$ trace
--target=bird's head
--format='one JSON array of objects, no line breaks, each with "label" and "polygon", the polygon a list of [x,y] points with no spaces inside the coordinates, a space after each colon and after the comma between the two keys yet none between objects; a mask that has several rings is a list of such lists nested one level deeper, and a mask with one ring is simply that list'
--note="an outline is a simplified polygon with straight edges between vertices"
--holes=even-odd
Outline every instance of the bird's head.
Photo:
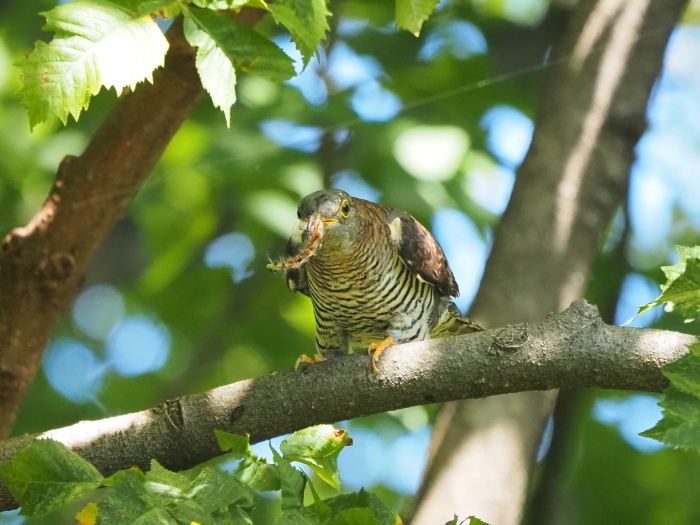
[{"label": "bird's head", "polygon": [[349,240],[358,220],[353,199],[349,194],[341,190],[332,189],[330,190],[321,190],[308,195],[300,202],[297,213],[299,221],[298,229],[306,236],[309,228],[313,223],[312,218],[322,221],[324,226],[324,245],[334,241],[342,243]]}]

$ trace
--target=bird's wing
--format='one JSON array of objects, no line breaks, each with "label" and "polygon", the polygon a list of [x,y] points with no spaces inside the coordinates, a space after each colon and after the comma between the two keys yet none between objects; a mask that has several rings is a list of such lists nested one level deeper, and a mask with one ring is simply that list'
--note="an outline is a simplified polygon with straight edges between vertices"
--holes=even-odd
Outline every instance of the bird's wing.
[{"label": "bird's wing", "polygon": [[459,289],[444,253],[438,242],[425,227],[409,214],[393,209],[388,215],[387,221],[391,232],[391,238],[397,247],[399,256],[410,270],[421,279],[435,286],[440,293],[455,297],[459,296]]},{"label": "bird's wing", "polygon": [[[290,289],[308,296],[310,295],[308,288],[308,282],[304,265],[296,268],[286,269],[284,271],[287,283]],[[301,246],[292,238],[290,238],[286,246],[285,253],[285,257],[290,258],[299,255]]]}]

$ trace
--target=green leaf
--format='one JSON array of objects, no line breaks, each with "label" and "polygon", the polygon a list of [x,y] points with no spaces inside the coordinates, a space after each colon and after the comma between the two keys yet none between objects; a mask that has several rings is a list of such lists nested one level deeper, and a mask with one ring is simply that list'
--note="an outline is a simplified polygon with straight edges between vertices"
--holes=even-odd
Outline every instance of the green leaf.
[{"label": "green leaf", "polygon": [[351,509],[346,509],[340,512],[327,523],[330,525],[382,525],[382,522],[377,519],[371,509],[367,508],[349,508]]},{"label": "green leaf", "polygon": [[241,461],[234,473],[238,480],[258,492],[266,492],[280,490],[280,478],[277,466],[269,464],[263,460],[259,460],[248,458]]},{"label": "green leaf", "polygon": [[219,446],[223,452],[230,452],[235,459],[254,458],[258,458],[250,446],[249,435],[238,435],[218,430],[214,430]]},{"label": "green leaf", "polygon": [[133,9],[133,3],[128,0],[77,0],[59,6],[44,14],[48,22],[44,29],[55,32],[55,38],[48,44],[38,41],[34,51],[21,64],[24,83],[20,93],[27,108],[31,127],[56,116],[65,124],[70,114],[77,120],[82,110],[87,109],[90,99],[103,86],[120,91],[127,86],[134,88],[138,82],[152,78],[152,71],[162,64],[169,44],[151,16],[143,16]]},{"label": "green leaf", "polygon": [[347,431],[334,429],[331,425],[321,425],[302,430],[294,433],[283,441],[280,446],[280,450],[286,460],[301,462],[309,466],[327,483],[336,489],[340,488],[340,482],[337,464],[337,457],[341,451],[350,441]]},{"label": "green leaf", "polygon": [[[168,513],[156,508],[150,503],[142,481],[136,472],[130,470],[118,478],[112,487],[107,488],[107,495],[98,504],[99,513],[98,520],[98,525],[129,524],[138,523],[139,525],[152,523],[161,523],[165,525],[176,525],[177,523]],[[160,522],[154,520],[159,518]]]},{"label": "green leaf", "polygon": [[281,504],[282,510],[295,509],[299,509],[303,507],[304,491],[307,479],[305,475],[294,467],[285,459],[270,445],[272,451],[274,460],[277,465],[280,478],[281,492]]},{"label": "green leaf", "polygon": [[676,249],[682,261],[672,266],[662,267],[668,281],[662,287],[660,296],[655,300],[640,308],[638,315],[654,307],[666,303],[665,311],[669,312],[674,311],[682,315],[689,322],[695,319],[700,311],[700,246],[690,247],[677,246]]},{"label": "green leaf", "polygon": [[184,33],[189,43],[198,48],[196,58],[196,66],[203,86],[210,95],[214,106],[220,108],[224,114],[228,128],[230,125],[230,109],[236,100],[236,74],[232,63],[229,59],[210,37],[207,33],[199,29],[191,17],[187,16],[184,23]]},{"label": "green leaf", "polygon": [[[396,512],[385,504],[376,496],[363,490],[358,492],[349,494],[343,494],[336,497],[325,500],[333,516],[338,516],[345,510],[358,508],[369,509],[376,522],[382,525],[396,525],[401,523],[400,518]],[[352,513],[346,516],[352,517],[356,515]]]},{"label": "green leaf", "polygon": [[255,504],[256,495],[253,491],[231,475],[211,465],[206,465],[192,482],[188,490],[188,495],[206,511],[213,514],[227,507],[241,509],[247,512],[251,511]]},{"label": "green leaf", "polygon": [[246,6],[267,9],[267,7],[263,0],[193,0],[192,4],[202,8],[206,8],[212,10],[226,10],[231,9],[238,10]]},{"label": "green leaf", "polygon": [[186,17],[190,17],[197,27],[209,36],[228,58],[237,70],[241,70],[266,76],[272,80],[279,81],[287,80],[295,75],[292,59],[283,52],[278,46],[261,34],[226,14],[204,9],[189,6],[182,4]]},{"label": "green leaf", "polygon": [[457,515],[454,515],[454,518],[445,524],[446,525],[459,525],[459,523]]},{"label": "green leaf", "polygon": [[691,353],[668,365],[664,374],[671,380],[671,385],[664,391],[664,395],[659,404],[664,410],[662,419],[653,428],[639,434],[646,437],[652,438],[672,446],[700,451],[700,344],[696,343],[690,347]]},{"label": "green leaf", "polygon": [[489,525],[489,524],[480,519],[473,516],[471,516],[467,519],[469,520],[469,525]]},{"label": "green leaf", "polygon": [[136,12],[141,15],[153,15],[165,18],[172,18],[180,14],[181,10],[179,2],[172,0],[148,0],[138,3]]},{"label": "green leaf", "polygon": [[275,521],[275,525],[320,525],[321,523],[314,513],[309,511],[308,507],[304,509],[289,509],[284,511]]},{"label": "green leaf", "polygon": [[285,26],[289,31],[296,45],[303,57],[304,67],[310,60],[318,51],[318,47],[324,39],[329,28],[327,18],[330,14],[325,0],[279,0],[267,5],[277,23]]},{"label": "green leaf", "polygon": [[396,10],[395,14],[397,27],[405,29],[418,36],[424,22],[431,15],[440,0],[396,0]]},{"label": "green leaf", "polygon": [[68,502],[79,498],[102,484],[104,478],[92,465],[77,454],[58,442],[47,439],[33,441],[29,447],[16,453],[13,459],[0,465],[0,475],[13,496],[22,508],[22,515],[33,516],[43,515]]}]

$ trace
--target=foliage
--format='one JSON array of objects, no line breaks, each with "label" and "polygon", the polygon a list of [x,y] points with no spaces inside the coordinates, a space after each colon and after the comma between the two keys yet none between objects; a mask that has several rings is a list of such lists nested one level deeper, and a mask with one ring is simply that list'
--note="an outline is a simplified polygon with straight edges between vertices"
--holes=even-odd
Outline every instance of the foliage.
[{"label": "foliage", "polygon": [[[295,432],[284,441],[279,454],[273,447],[274,464],[258,458],[251,448],[247,436],[239,436],[217,431],[217,438],[222,450],[229,452],[230,457],[242,460],[232,475],[209,463],[178,473],[166,469],[154,459],[147,473],[135,468],[118,472],[106,479],[88,462],[61,444],[47,439],[34,441],[30,447],[16,454],[14,458],[0,466],[0,475],[21,507],[23,516],[41,516],[85,495],[90,500],[76,517],[81,523],[113,524],[146,523],[188,524],[251,524],[250,514],[256,503],[255,492],[282,490],[282,512],[276,523],[280,525],[360,525],[364,524],[393,525],[401,522],[397,514],[374,496],[364,491],[321,500],[307,475],[290,464],[294,461],[310,465],[320,478],[338,489],[339,481],[336,460],[341,450],[352,443],[346,430],[336,430],[327,424]],[[309,484],[315,501],[311,505],[304,507],[304,488]]]},{"label": "foliage", "polygon": [[[316,53],[329,28],[327,18],[330,14],[325,0],[282,0],[268,4],[263,0],[77,0],[43,13],[47,21],[44,29],[55,33],[53,40],[47,44],[38,40],[35,50],[22,63],[24,85],[21,96],[27,108],[31,127],[55,117],[66,123],[70,114],[76,120],[102,86],[113,87],[120,93],[126,86],[134,89],[139,82],[152,79],[153,70],[163,65],[168,43],[154,21],[153,16],[173,16],[183,12],[185,19],[185,36],[190,44],[198,48],[196,66],[203,85],[210,95],[215,106],[221,108],[230,126],[230,109],[235,101],[236,71],[260,74],[274,80],[287,80],[295,75],[292,59],[268,38],[220,10],[239,10],[244,7],[255,7],[269,11],[277,22],[288,30],[302,55],[305,67]],[[397,0],[396,23],[417,36],[423,23],[435,8],[438,0]]]},{"label": "foliage", "polygon": [[682,315],[687,322],[694,320],[700,312],[700,246],[690,247],[677,246],[676,249],[681,261],[672,266],[661,267],[668,281],[662,286],[661,293],[657,299],[641,307],[639,311],[640,314],[654,307],[665,303],[665,311],[670,312],[676,312]]}]

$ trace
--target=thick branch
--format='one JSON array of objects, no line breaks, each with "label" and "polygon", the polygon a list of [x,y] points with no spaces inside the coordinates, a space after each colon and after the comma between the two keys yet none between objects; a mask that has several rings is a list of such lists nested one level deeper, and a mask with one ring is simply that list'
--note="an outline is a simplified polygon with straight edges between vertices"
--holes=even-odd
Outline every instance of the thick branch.
[{"label": "thick branch", "polygon": [[[660,370],[665,364],[679,358],[695,340],[693,336],[667,331],[615,327],[603,323],[595,307],[580,300],[562,313],[536,324],[511,326],[471,335],[414,343],[388,349],[381,356],[379,373],[371,373],[368,356],[353,355],[218,388],[202,394],[180,398],[146,411],[95,421],[84,422],[38,435],[59,440],[91,461],[105,475],[136,465],[147,468],[152,457],[173,470],[185,469],[220,454],[213,431],[219,429],[240,434],[249,433],[253,443],[316,424],[333,422],[421,404],[494,395],[503,393],[569,387],[592,387],[637,390],[660,391],[668,383]],[[0,443],[0,462],[8,460],[14,453],[28,445],[34,436],[23,436]],[[13,509],[14,503],[3,487],[0,496],[0,510]]]}]

